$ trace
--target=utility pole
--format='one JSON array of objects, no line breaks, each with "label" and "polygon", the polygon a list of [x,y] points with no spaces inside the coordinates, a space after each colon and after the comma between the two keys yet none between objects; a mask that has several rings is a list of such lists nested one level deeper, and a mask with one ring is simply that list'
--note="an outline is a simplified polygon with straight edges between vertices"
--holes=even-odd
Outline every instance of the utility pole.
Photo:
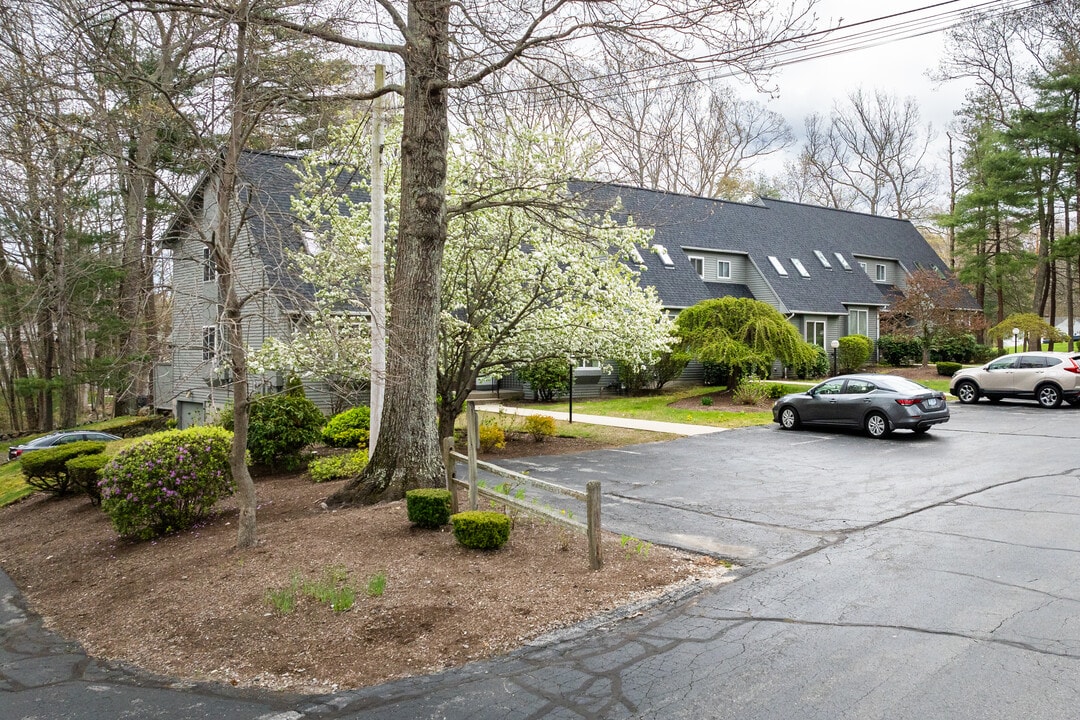
[{"label": "utility pole", "polygon": [[[369,454],[374,452],[379,436],[385,389],[386,349],[385,261],[384,236],[385,231],[384,208],[384,185],[382,155],[383,145],[383,97],[379,96],[373,100],[372,115],[371,181],[370,203],[371,231],[371,276],[370,299],[372,354],[370,380],[370,409]],[[375,90],[382,90],[384,83],[384,66],[378,63],[375,68]]]}]

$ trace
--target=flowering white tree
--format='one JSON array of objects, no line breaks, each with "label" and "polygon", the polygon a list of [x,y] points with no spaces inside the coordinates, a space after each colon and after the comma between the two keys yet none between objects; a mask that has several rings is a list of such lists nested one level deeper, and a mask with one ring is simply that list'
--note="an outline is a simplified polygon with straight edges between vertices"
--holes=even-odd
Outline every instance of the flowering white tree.
[{"label": "flowering white tree", "polygon": [[[448,171],[448,240],[442,265],[437,400],[440,435],[449,436],[470,388],[480,374],[503,374],[513,367],[548,358],[610,358],[647,365],[672,345],[671,326],[653,289],[639,286],[634,249],[648,247],[652,232],[599,212],[567,194],[567,179],[587,163],[566,139],[510,125],[496,134],[475,129],[451,143]],[[296,209],[317,231],[322,250],[303,264],[304,277],[316,287],[321,308],[316,317],[331,317],[335,309],[364,306],[367,282],[369,221],[367,206],[344,204],[326,180],[326,171],[367,176],[365,141],[356,127],[342,129],[332,150],[335,164],[307,164]],[[320,345],[322,360],[333,356],[343,361],[342,373],[361,364],[355,355],[335,349],[331,332],[311,331],[290,344],[288,354],[280,344],[274,351],[295,369]],[[397,217],[396,208],[389,208],[390,223]]]}]

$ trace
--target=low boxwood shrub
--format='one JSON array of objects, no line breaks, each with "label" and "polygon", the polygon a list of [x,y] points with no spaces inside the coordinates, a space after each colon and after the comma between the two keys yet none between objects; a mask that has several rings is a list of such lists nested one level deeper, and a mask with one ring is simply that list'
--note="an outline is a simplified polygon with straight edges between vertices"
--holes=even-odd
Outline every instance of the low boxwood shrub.
[{"label": "low boxwood shrub", "polygon": [[452,496],[450,490],[434,488],[422,488],[406,491],[406,498],[407,515],[410,522],[422,528],[431,529],[436,529],[448,523],[450,519],[452,502]]},{"label": "low boxwood shrub", "polygon": [[937,374],[943,376],[950,377],[963,367],[961,363],[953,362],[937,362],[936,365]]},{"label": "low boxwood shrub", "polygon": [[232,495],[235,488],[229,465],[229,456],[232,434],[218,426],[202,426],[185,429],[165,431],[153,435],[120,453],[100,470],[101,505],[121,537],[148,539],[188,528],[204,516],[219,499]]},{"label": "low boxwood shrub", "polygon": [[556,433],[556,426],[554,417],[543,415],[530,415],[525,418],[524,427],[524,431],[531,435],[534,441],[538,442],[542,442],[549,437],[553,437]]},{"label": "low boxwood shrub", "polygon": [[313,482],[318,483],[351,478],[359,475],[367,465],[368,459],[368,451],[361,449],[351,453],[312,460],[308,465],[307,470]]},{"label": "low boxwood shrub", "polygon": [[370,422],[370,407],[360,406],[347,410],[332,417],[323,428],[321,435],[324,443],[333,447],[352,448],[366,448],[369,442]]},{"label": "low boxwood shrub", "polygon": [[99,505],[101,498],[99,485],[100,477],[99,470],[112,459],[104,453],[81,455],[68,460],[65,466],[68,479],[75,488],[87,494],[93,506]]},{"label": "low boxwood shrub", "polygon": [[27,485],[37,490],[60,496],[72,495],[79,490],[68,473],[66,465],[68,461],[78,456],[102,453],[105,448],[105,443],[98,441],[81,441],[26,453],[21,456],[22,472]]},{"label": "low boxwood shrub", "polygon": [[511,525],[510,518],[504,514],[492,511],[465,511],[451,516],[450,520],[456,540],[463,546],[475,549],[497,549],[506,543],[510,535]]}]

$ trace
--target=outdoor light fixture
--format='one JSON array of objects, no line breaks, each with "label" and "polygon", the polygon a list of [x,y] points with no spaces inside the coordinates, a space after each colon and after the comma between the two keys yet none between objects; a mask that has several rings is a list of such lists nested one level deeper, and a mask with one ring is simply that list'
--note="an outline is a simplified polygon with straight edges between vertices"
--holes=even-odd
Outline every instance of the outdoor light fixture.
[{"label": "outdoor light fixture", "polygon": [[830,344],[832,349],[832,375],[836,376],[837,372],[837,356],[839,344],[839,340],[833,339]]},{"label": "outdoor light fixture", "polygon": [[1012,331],[1014,342],[1014,355],[1017,351],[1018,336],[1020,332],[1019,328],[1013,326]]}]

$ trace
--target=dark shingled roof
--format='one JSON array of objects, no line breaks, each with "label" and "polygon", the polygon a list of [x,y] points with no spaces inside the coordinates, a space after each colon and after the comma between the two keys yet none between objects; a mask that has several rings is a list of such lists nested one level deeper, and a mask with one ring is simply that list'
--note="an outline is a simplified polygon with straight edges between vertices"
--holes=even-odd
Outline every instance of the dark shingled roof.
[{"label": "dark shingled roof", "polygon": [[[645,255],[646,269],[642,269],[642,283],[655,287],[664,306],[674,308],[688,307],[703,299],[722,296],[751,297],[746,285],[702,282],[688,261],[682,247],[747,255],[789,312],[847,314],[846,305],[880,306],[889,303],[883,292],[894,287],[876,283],[856,265],[855,255],[898,261],[908,274],[920,267],[946,269],[946,265],[909,221],[765,198],[755,205],[603,183],[573,182],[570,190],[595,208],[609,208],[618,199],[622,204],[621,217],[629,217],[637,226],[655,229],[653,243],[665,246],[674,261],[674,267],[667,267],[654,255]],[[774,270],[768,256],[777,256],[789,274],[783,277]],[[811,276],[805,279],[794,268],[790,258],[798,258]],[[844,271],[833,254],[841,253],[853,270]],[[813,251],[823,252],[833,268],[825,269]]]}]

